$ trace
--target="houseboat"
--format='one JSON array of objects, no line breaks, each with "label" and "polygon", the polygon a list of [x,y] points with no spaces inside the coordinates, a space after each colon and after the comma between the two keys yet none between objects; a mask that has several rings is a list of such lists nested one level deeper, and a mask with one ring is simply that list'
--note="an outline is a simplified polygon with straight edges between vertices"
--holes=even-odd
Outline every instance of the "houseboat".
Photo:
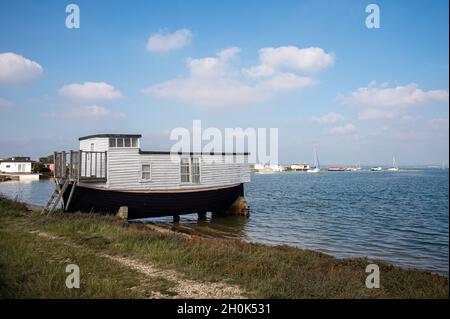
[{"label": "houseboat", "polygon": [[[209,212],[246,214],[249,210],[244,198],[244,183],[250,181],[250,166],[248,162],[248,153],[218,153],[147,151],[141,150],[141,135],[127,134],[100,134],[79,137],[79,150],[66,152],[54,152],[55,168],[54,174],[57,187],[52,197],[56,198],[61,197],[64,210],[68,212],[98,212],[114,214],[125,210],[128,219],[134,219],[164,216],[174,216],[174,220],[181,214],[197,213],[202,216]],[[46,207],[49,212],[57,206],[51,197]]]}]

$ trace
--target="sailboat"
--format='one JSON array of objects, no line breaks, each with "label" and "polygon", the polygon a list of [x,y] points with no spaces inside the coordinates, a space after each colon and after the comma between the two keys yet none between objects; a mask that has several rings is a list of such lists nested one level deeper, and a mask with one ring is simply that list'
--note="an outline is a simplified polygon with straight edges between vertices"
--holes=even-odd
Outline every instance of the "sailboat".
[{"label": "sailboat", "polygon": [[387,169],[389,171],[394,172],[399,171],[399,169],[396,163],[395,157],[393,157],[393,163],[392,167]]},{"label": "sailboat", "polygon": [[319,173],[320,171],[319,159],[318,158],[317,152],[318,151],[314,150],[314,162],[313,166],[312,166],[306,171],[309,173]]}]

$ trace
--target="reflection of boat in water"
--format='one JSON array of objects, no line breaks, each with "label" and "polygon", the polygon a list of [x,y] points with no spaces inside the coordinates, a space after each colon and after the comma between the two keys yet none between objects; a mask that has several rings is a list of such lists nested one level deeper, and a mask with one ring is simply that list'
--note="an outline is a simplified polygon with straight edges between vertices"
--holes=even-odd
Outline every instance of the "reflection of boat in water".
[{"label": "reflection of boat in water", "polygon": [[394,172],[399,171],[399,169],[396,163],[395,157],[393,157],[393,163],[392,167],[387,169],[389,171]]},{"label": "reflection of boat in water", "polygon": [[373,167],[369,170],[374,171],[382,171],[382,167],[378,167],[380,166],[376,167]]},{"label": "reflection of boat in water", "polygon": [[[160,221],[156,221],[156,225],[170,230],[193,235],[198,235],[211,238],[238,239],[246,238],[246,228],[249,218],[246,216],[226,216],[219,214],[211,214],[211,216],[204,220],[198,219],[187,215],[184,220],[180,223],[173,224],[166,218]],[[153,218],[152,222],[154,222]]]},{"label": "reflection of boat in water", "polygon": [[333,172],[337,172],[346,171],[346,168],[344,167],[330,167],[329,166],[328,171]]},{"label": "reflection of boat in water", "polygon": [[314,158],[313,162],[314,162],[313,166],[308,169],[307,172],[310,173],[316,173],[320,172],[320,166],[318,157],[317,152],[318,151],[314,150]]}]

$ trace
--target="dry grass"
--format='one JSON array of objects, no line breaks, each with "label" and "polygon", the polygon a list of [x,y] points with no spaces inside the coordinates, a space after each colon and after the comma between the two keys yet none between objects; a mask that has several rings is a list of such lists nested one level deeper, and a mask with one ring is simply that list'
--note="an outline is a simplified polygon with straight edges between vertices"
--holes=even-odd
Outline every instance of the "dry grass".
[{"label": "dry grass", "polygon": [[[48,218],[26,210],[21,204],[0,199],[0,297],[149,297],[159,294],[163,297],[170,297],[177,280],[162,277],[141,286],[142,273],[131,271],[111,259],[101,258],[102,254],[135,260],[140,263],[154,265],[158,268],[183,274],[183,279],[201,282],[215,282],[240,287],[248,297],[267,298],[448,298],[448,278],[421,271],[400,269],[377,261],[381,271],[381,289],[369,289],[365,287],[365,269],[369,261],[365,259],[351,259],[339,260],[321,253],[284,246],[275,247],[229,240],[215,239],[169,233],[161,233],[139,224],[128,224],[113,217],[88,214],[56,214]],[[65,273],[63,267],[69,259],[77,263],[86,275],[84,284],[85,290],[74,292],[64,287]],[[39,240],[29,232],[37,230],[64,239],[77,247],[65,245],[55,240]]]}]

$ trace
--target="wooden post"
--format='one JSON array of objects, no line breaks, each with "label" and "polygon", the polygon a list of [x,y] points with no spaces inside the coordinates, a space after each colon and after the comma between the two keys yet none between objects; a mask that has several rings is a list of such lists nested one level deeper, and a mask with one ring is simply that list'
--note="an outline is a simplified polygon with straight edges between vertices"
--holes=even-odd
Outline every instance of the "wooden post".
[{"label": "wooden post", "polygon": [[179,223],[180,219],[180,216],[178,215],[173,215],[173,223]]},{"label": "wooden post", "polygon": [[207,213],[205,212],[199,212],[198,215],[198,220],[206,220],[207,218]]},{"label": "wooden post", "polygon": [[128,218],[128,207],[126,206],[121,206],[118,211],[117,214],[117,215],[120,219],[124,219],[127,220]]}]

